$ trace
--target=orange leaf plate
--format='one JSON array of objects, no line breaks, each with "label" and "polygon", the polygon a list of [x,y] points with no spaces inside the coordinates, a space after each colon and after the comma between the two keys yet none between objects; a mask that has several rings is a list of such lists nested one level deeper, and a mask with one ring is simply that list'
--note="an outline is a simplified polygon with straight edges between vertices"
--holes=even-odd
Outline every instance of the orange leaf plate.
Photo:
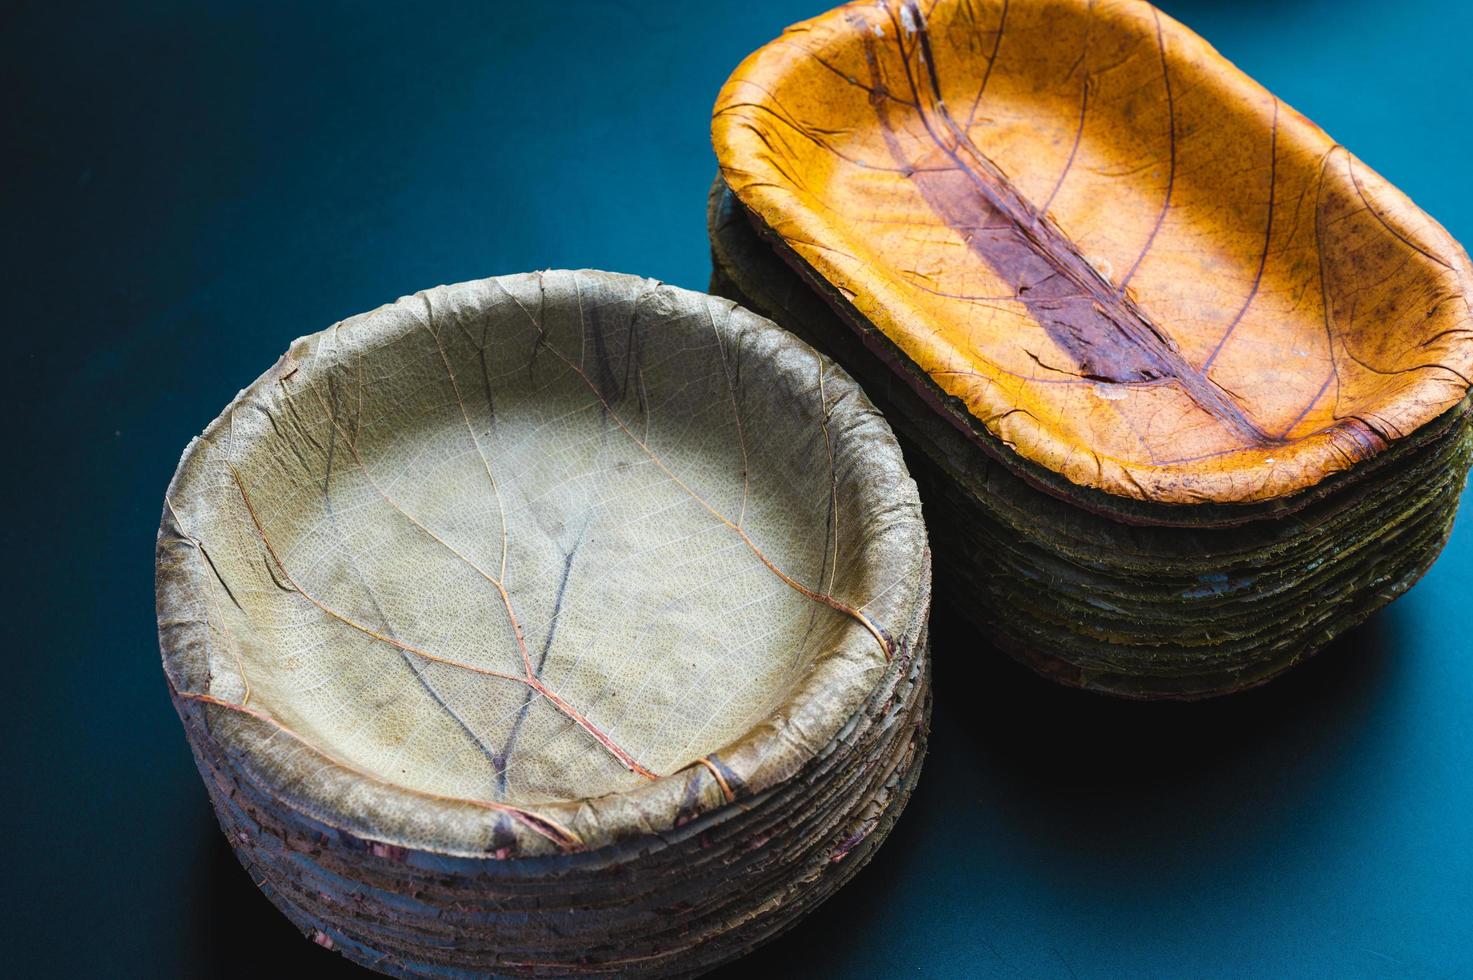
[{"label": "orange leaf plate", "polygon": [[1463,400],[1473,371],[1469,257],[1440,225],[1316,126],[1233,66],[1202,39],[1146,3],[1033,0],[902,2],[852,3],[789,29],[738,67],[718,96],[712,130],[722,175],[744,206],[849,313],[873,324],[912,366],[997,440],[1078,485],[1163,504],[1245,504],[1289,497],[1382,451]]}]

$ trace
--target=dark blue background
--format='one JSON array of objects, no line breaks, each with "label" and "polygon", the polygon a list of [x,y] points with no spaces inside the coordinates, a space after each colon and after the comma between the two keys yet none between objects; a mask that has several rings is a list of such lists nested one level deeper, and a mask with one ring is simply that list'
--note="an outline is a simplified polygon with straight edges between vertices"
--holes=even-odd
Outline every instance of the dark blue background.
[{"label": "dark blue background", "polygon": [[[78,976],[242,974],[304,965],[328,975],[351,972],[343,961],[306,943],[258,894],[220,839],[161,682],[153,620],[152,547],[164,486],[186,441],[295,337],[424,286],[540,267],[602,266],[702,289],[709,274],[702,205],[713,167],[706,120],[718,86],[739,58],[818,5],[730,0],[721,3],[267,4],[8,5],[0,15],[0,91],[4,108],[5,438],[3,752],[0,972]],[[1473,529],[1467,516],[1439,564],[1412,593],[1316,661],[1263,691],[1197,706],[1120,704],[1055,688],[1002,661],[940,609],[935,632],[934,746],[913,804],[872,866],[791,936],[736,966],[733,975],[1074,977],[1185,976],[1466,977],[1473,973],[1473,666],[1469,653]],[[1169,1],[1164,6],[1402,188],[1459,236],[1469,240],[1473,9],[1462,3]]]}]

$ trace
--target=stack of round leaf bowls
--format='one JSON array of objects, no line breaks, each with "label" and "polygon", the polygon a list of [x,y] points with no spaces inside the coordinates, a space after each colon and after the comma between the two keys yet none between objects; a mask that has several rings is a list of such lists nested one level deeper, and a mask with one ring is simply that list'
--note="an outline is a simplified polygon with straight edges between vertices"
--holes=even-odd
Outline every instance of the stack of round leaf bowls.
[{"label": "stack of round leaf bowls", "polygon": [[582,272],[511,276],[426,291],[300,340],[191,444],[169,489],[158,546],[158,612],[166,678],[224,832],[260,889],[315,942],[388,974],[428,976],[690,975],[727,960],[781,932],[855,874],[891,829],[919,773],[928,724],[929,554],[915,490],[889,428],[845,373],[782,330],[726,301],[627,276]]},{"label": "stack of round leaf bowls", "polygon": [[707,204],[716,291],[774,319],[832,355],[858,379],[895,426],[921,487],[937,550],[938,587],[1003,649],[1062,682],[1131,697],[1201,697],[1254,686],[1301,660],[1412,586],[1446,542],[1469,464],[1473,334],[1468,257],[1438,224],[1323,132],[1228,63],[1197,36],[1146,4],[887,2],[844,6],[793,28],[738,66],[716,101],[712,132],[721,171]]}]

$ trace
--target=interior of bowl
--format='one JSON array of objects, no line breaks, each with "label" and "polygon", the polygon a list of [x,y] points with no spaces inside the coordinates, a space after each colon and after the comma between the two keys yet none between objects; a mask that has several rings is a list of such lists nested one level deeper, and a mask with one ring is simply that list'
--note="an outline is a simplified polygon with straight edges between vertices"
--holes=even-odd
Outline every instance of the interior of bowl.
[{"label": "interior of bowl", "polygon": [[914,493],[889,433],[845,376],[774,326],[720,300],[639,279],[598,273],[549,273],[488,280],[428,291],[299,341],[274,369],[244,392],[188,452],[169,494],[166,520],[200,557],[189,586],[203,594],[209,629],[208,672],[186,693],[263,718],[322,759],[416,793],[524,807],[623,793],[687,768],[778,718],[793,717],[820,682],[832,704],[830,738],[886,667],[889,613],[905,600],[924,545]]},{"label": "interior of bowl", "polygon": [[1473,371],[1473,321],[1467,301],[1469,260],[1439,225],[1313,124],[1233,67],[1196,35],[1147,5],[1061,0],[886,0],[845,6],[791,29],[738,67],[717,101],[712,131],[724,177],[743,204],[837,295],[896,344],[907,359],[1004,443],[1077,484],[1167,503],[1249,502],[1289,495],[1377,452],[1460,401]]}]

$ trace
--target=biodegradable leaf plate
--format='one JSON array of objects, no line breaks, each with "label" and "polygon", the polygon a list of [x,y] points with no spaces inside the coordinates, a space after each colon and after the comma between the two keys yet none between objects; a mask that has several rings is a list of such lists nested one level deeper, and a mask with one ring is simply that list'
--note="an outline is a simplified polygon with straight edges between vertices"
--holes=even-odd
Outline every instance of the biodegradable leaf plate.
[{"label": "biodegradable leaf plate", "polygon": [[900,367],[956,403],[987,436],[1080,487],[1161,504],[1246,504],[1287,498],[1375,455],[1460,403],[1473,373],[1469,258],[1437,223],[1325,133],[1230,64],[1200,38],[1146,3],[1027,0],[886,2],[850,4],[798,25],[742,62],[718,96],[712,132],[724,180],[812,283],[895,346]]},{"label": "biodegradable leaf plate", "polygon": [[783,331],[728,302],[623,275],[557,272],[503,277],[429,290],[300,340],[191,444],[169,489],[159,543],[158,608],[165,669],[181,712],[246,779],[293,812],[372,840],[441,854],[517,856],[577,852],[652,832],[780,785],[835,742],[901,658],[913,663],[929,594],[925,538],[915,491],[889,429],[843,372]]},{"label": "biodegradable leaf plate", "polygon": [[1200,698],[1245,689],[1277,676],[1412,587],[1447,541],[1473,451],[1469,388],[1473,349],[1468,257],[1439,225],[1322,132],[1149,3],[1076,0],[886,0],[845,6],[793,27],[740,64],[717,98],[711,129],[721,171],[708,202],[714,291],[768,316],[832,355],[862,382],[898,431],[927,499],[941,587],[996,646],[1058,681],[1132,698]]}]

